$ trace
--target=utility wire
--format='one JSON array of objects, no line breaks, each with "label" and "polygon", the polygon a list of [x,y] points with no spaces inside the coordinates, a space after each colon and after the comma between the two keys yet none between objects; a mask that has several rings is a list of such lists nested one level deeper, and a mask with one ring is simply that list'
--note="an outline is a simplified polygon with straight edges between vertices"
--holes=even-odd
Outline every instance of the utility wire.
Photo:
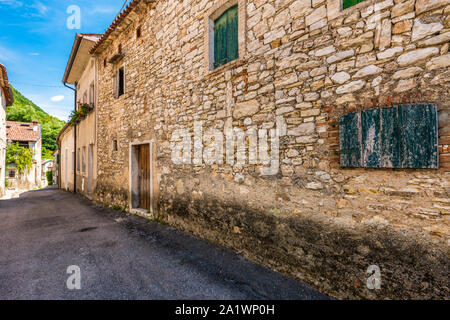
[{"label": "utility wire", "polygon": [[14,85],[20,85],[36,87],[41,87],[58,88],[64,88],[63,86],[59,85],[60,86],[48,85],[42,85],[26,83],[14,82],[13,86]]},{"label": "utility wire", "polygon": [[117,15],[116,14],[116,19],[118,17],[124,8],[128,1],[129,0],[125,0],[125,1],[122,7],[119,11]]}]

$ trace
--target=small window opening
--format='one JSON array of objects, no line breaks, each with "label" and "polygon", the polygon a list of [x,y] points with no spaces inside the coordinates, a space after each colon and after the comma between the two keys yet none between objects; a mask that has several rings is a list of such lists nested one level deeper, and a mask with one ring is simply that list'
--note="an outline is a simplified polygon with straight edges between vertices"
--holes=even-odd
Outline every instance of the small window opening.
[{"label": "small window opening", "polygon": [[118,142],[119,141],[115,140],[113,142],[113,151],[116,151],[114,152],[118,151]]},{"label": "small window opening", "polygon": [[123,67],[119,69],[118,76],[118,84],[119,86],[118,91],[118,95],[119,97],[123,95],[124,93],[124,69]]},{"label": "small window opening", "polygon": [[140,26],[139,26],[136,31],[136,34],[137,38],[140,38],[142,34],[142,31]]}]

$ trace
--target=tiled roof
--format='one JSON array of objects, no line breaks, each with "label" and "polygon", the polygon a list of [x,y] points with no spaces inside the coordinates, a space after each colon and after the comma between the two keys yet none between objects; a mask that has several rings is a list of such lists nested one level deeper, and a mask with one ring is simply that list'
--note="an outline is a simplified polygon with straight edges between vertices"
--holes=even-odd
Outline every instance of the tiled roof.
[{"label": "tiled roof", "polygon": [[13,95],[12,90],[9,84],[6,67],[2,64],[0,62],[0,90],[2,90],[3,91],[6,98],[6,105],[9,106],[13,104]]},{"label": "tiled roof", "polygon": [[[17,141],[22,142],[33,142],[38,141],[41,135],[41,129],[39,123],[25,123],[8,121],[6,122],[7,130],[7,140]],[[37,126],[36,131],[33,127]]]},{"label": "tiled roof", "polygon": [[103,35],[94,46],[90,51],[90,54],[94,54],[97,50],[118,27],[122,21],[124,21],[127,16],[135,9],[140,2],[147,4],[156,2],[156,0],[132,0],[125,9],[118,14],[112,23],[108,28]]}]

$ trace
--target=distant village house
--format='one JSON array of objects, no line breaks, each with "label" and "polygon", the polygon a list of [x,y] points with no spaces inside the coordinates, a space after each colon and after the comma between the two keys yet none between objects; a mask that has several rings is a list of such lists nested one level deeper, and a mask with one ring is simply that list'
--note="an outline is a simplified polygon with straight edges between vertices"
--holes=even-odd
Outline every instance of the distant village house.
[{"label": "distant village house", "polygon": [[7,121],[6,123],[7,139],[8,144],[17,144],[21,147],[28,148],[31,150],[33,155],[31,168],[27,168],[22,172],[20,172],[15,164],[7,164],[7,174],[6,178],[8,181],[8,188],[19,190],[29,190],[38,187],[42,187],[42,171],[41,173],[42,159],[41,152],[42,148],[41,127],[37,120],[31,123],[27,123]]}]

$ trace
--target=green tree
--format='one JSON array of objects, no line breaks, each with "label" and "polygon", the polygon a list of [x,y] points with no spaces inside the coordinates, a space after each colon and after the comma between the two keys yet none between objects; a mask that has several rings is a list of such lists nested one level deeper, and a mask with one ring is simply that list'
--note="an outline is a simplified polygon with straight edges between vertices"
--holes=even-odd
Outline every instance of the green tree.
[{"label": "green tree", "polygon": [[46,174],[46,176],[48,183],[49,186],[53,185],[53,172],[51,171],[47,171]]},{"label": "green tree", "polygon": [[28,171],[31,169],[32,165],[33,152],[30,148],[22,147],[17,143],[8,145],[6,152],[6,164],[14,164],[17,168],[20,173],[23,173],[26,167]]},{"label": "green tree", "polygon": [[[14,99],[14,104],[7,108],[7,120],[10,121],[23,122],[30,123],[34,120],[38,120],[41,126],[42,146],[47,150],[45,154],[47,157],[50,151],[50,154],[57,149],[56,138],[59,132],[65,124],[63,121],[49,115],[31,101],[25,97],[18,91],[14,88],[12,88]],[[44,155],[44,148],[43,153]]]}]

